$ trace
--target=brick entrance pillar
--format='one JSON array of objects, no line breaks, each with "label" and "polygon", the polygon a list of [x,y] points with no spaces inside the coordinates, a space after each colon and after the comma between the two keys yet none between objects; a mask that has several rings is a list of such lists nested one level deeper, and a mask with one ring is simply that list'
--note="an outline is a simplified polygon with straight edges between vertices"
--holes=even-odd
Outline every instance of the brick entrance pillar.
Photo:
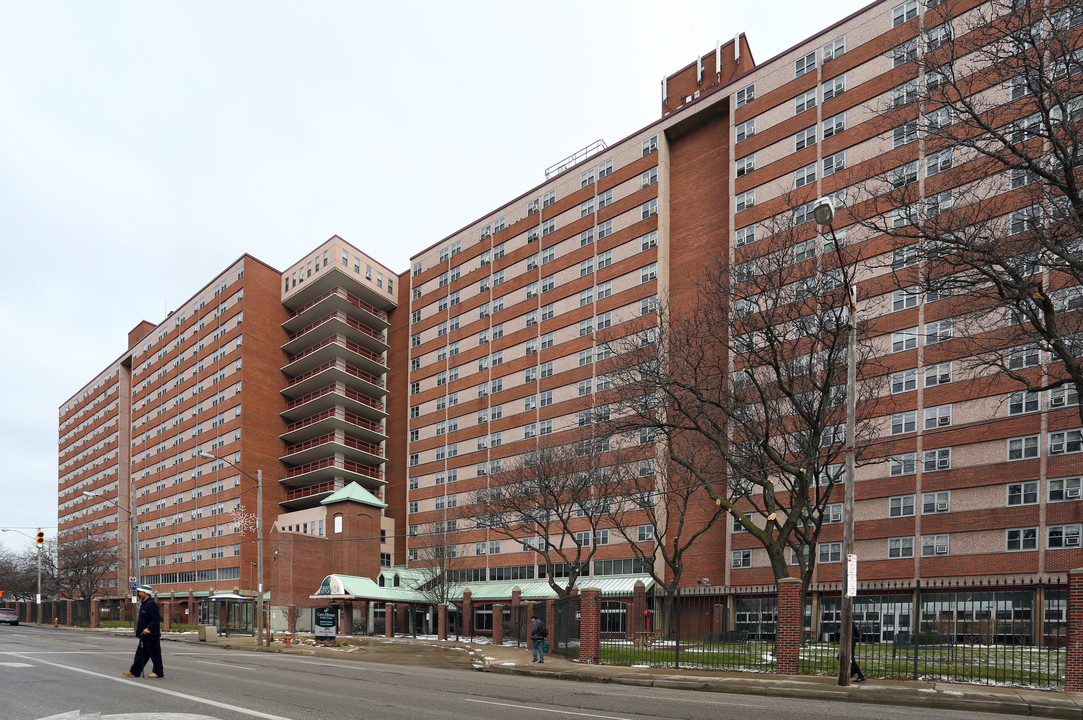
[{"label": "brick entrance pillar", "polygon": [[445,641],[447,638],[447,604],[441,604],[437,606],[437,635],[439,641]]},{"label": "brick entrance pillar", "polygon": [[396,617],[395,611],[396,607],[396,603],[385,603],[385,637],[390,638],[394,636],[394,628]]},{"label": "brick entrance pillar", "polygon": [[797,675],[799,668],[799,652],[802,633],[803,614],[801,604],[801,581],[796,578],[783,578],[778,581],[777,588],[776,654],[776,674]]},{"label": "brick entrance pillar", "polygon": [[633,596],[630,611],[630,616],[626,625],[626,630],[628,639],[632,639],[640,632],[646,631],[647,619],[648,613],[645,586],[641,580],[637,580],[633,590]]},{"label": "brick entrance pillar", "polygon": [[468,587],[463,591],[460,624],[460,634],[469,637],[473,637],[474,617],[472,602],[472,592]]},{"label": "brick entrance pillar", "polygon": [[160,603],[160,613],[163,619],[162,624],[162,631],[167,632],[171,630],[172,620],[172,601],[168,600],[165,600]]},{"label": "brick entrance pillar", "polygon": [[1070,692],[1083,692],[1083,567],[1069,571],[1069,584],[1067,606],[1067,622],[1066,677],[1065,689]]},{"label": "brick entrance pillar", "polygon": [[100,627],[100,601],[96,600],[91,600],[90,607],[90,627],[96,629]]},{"label": "brick entrance pillar", "polygon": [[65,600],[66,610],[66,624],[69,626],[75,626],[74,604],[74,600]]},{"label": "brick entrance pillar", "polygon": [[492,645],[497,646],[502,645],[504,632],[504,622],[503,613],[505,604],[493,604],[492,608],[493,616],[493,628]]},{"label": "brick entrance pillar", "polygon": [[600,617],[601,591],[595,588],[584,588],[580,594],[580,618],[579,622],[580,634],[580,662],[587,664],[598,664],[600,657]]}]

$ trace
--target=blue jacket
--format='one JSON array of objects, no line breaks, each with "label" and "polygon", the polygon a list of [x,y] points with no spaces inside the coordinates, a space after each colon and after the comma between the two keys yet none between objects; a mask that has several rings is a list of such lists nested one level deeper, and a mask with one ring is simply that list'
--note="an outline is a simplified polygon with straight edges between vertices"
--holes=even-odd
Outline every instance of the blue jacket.
[{"label": "blue jacket", "polygon": [[150,629],[150,636],[156,637],[160,637],[162,617],[158,607],[153,597],[148,596],[140,605],[139,613],[136,626],[136,636],[142,636],[144,629]]}]

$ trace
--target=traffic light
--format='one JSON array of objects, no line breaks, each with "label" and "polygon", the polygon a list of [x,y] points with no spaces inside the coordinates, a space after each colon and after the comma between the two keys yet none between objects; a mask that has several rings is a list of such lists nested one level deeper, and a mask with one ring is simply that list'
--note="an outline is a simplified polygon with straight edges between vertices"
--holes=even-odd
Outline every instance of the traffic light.
[{"label": "traffic light", "polygon": [[42,549],[44,546],[44,533],[40,528],[36,535],[36,545],[38,549]]}]

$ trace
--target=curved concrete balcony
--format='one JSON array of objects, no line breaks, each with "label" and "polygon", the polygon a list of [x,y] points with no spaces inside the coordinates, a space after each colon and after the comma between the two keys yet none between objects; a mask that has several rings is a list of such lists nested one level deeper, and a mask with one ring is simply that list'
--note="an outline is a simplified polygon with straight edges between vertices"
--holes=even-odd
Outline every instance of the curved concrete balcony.
[{"label": "curved concrete balcony", "polygon": [[306,417],[318,414],[336,407],[341,407],[346,411],[372,421],[382,421],[388,417],[384,401],[380,398],[374,398],[348,387],[343,383],[331,383],[289,400],[286,410],[279,414],[289,424]]},{"label": "curved concrete balcony", "polygon": [[385,484],[386,482],[380,469],[354,462],[341,457],[327,457],[320,460],[289,468],[280,483],[288,487],[299,487],[338,480],[342,480],[347,484],[352,481],[358,482],[361,486],[371,491],[375,490]]},{"label": "curved concrete balcony", "polygon": [[345,459],[359,464],[380,466],[386,459],[379,444],[367,442],[350,436],[341,431],[337,430],[332,432],[296,443],[287,446],[285,455],[279,459],[286,464],[302,465],[314,462],[331,455]]},{"label": "curved concrete balcony", "polygon": [[279,436],[287,444],[294,444],[329,433],[335,430],[341,430],[370,443],[378,443],[387,439],[383,423],[377,420],[372,420],[348,411],[337,405],[289,423],[285,432]]},{"label": "curved concrete balcony", "polygon": [[321,366],[333,360],[338,359],[381,380],[380,376],[388,371],[385,359],[382,354],[361,346],[340,335],[331,335],[313,345],[306,347],[288,358],[288,362],[281,370],[289,376],[298,376]]},{"label": "curved concrete balcony", "polygon": [[292,511],[319,506],[320,501],[345,487],[345,481],[337,480],[287,490],[286,499],[279,502],[280,507]]},{"label": "curved concrete balcony", "polygon": [[384,379],[378,376],[355,367],[341,359],[336,358],[325,362],[292,378],[282,392],[289,398],[298,398],[326,385],[339,383],[346,387],[373,398],[383,398],[387,392]]},{"label": "curved concrete balcony", "polygon": [[[348,290],[340,284],[330,287],[322,286],[319,282],[308,285],[305,293],[298,293],[287,300],[287,306],[293,309],[291,316],[283,325],[287,332],[293,333],[313,323],[320,317],[336,311],[361,319],[363,323],[377,329],[387,329],[390,325],[388,314],[375,304],[364,297]],[[368,294],[368,289],[356,284],[354,288],[360,293]],[[371,298],[383,302],[383,298]]]},{"label": "curved concrete balcony", "polygon": [[378,354],[385,352],[388,348],[386,332],[369,327],[341,311],[335,311],[292,333],[283,348],[288,354],[295,354],[327,337],[339,335],[356,344],[364,347]]}]

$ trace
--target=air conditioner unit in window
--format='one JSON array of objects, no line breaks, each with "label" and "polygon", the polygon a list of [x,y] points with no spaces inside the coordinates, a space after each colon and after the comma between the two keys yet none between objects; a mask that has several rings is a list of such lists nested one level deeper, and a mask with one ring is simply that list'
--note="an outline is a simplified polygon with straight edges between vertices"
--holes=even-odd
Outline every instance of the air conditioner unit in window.
[{"label": "air conditioner unit in window", "polygon": [[486,258],[482,258],[480,262],[480,267],[484,267],[490,264],[490,260]]},{"label": "air conditioner unit in window", "polygon": [[1062,396],[1052,396],[1050,399],[1050,407],[1059,407],[1065,405],[1065,398],[1062,394]]},{"label": "air conditioner unit in window", "polygon": [[537,324],[537,320],[532,318],[528,318],[526,322],[526,326],[529,327],[534,325]]},{"label": "air conditioner unit in window", "polygon": [[537,350],[536,349],[532,347],[527,347],[526,350],[525,354],[527,355],[536,354]]},{"label": "air conditioner unit in window", "polygon": [[538,265],[535,261],[532,261],[527,264],[526,268],[528,271],[531,270],[537,269]]},{"label": "air conditioner unit in window", "polygon": [[528,216],[532,215],[537,213],[537,208],[533,206],[532,206],[528,208]]},{"label": "air conditioner unit in window", "polygon": [[846,165],[844,160],[838,160],[834,166],[835,172],[838,172],[840,170],[845,169]]},{"label": "air conditioner unit in window", "polygon": [[947,511],[950,504],[946,501],[937,501],[936,504],[936,510],[939,512]]},{"label": "air conditioner unit in window", "polygon": [[481,234],[481,240],[485,240],[491,238],[491,234],[490,233],[486,231]]},{"label": "air conditioner unit in window", "polygon": [[534,231],[529,234],[527,239],[528,243],[537,241],[539,237],[538,231]]},{"label": "air conditioner unit in window", "polygon": [[946,426],[950,425],[950,421],[951,421],[950,417],[942,416],[937,418],[937,426]]},{"label": "air conditioner unit in window", "polygon": [[948,545],[935,545],[935,553],[939,555],[947,554],[948,550]]},{"label": "air conditioner unit in window", "polygon": [[484,318],[489,316],[489,315],[488,311],[482,310],[483,311],[479,311],[479,318]]},{"label": "air conditioner unit in window", "polygon": [[1065,546],[1080,546],[1080,536],[1076,535],[1065,537],[1064,542]]},{"label": "air conditioner unit in window", "polygon": [[1080,488],[1068,488],[1065,492],[1066,498],[1080,498]]}]

